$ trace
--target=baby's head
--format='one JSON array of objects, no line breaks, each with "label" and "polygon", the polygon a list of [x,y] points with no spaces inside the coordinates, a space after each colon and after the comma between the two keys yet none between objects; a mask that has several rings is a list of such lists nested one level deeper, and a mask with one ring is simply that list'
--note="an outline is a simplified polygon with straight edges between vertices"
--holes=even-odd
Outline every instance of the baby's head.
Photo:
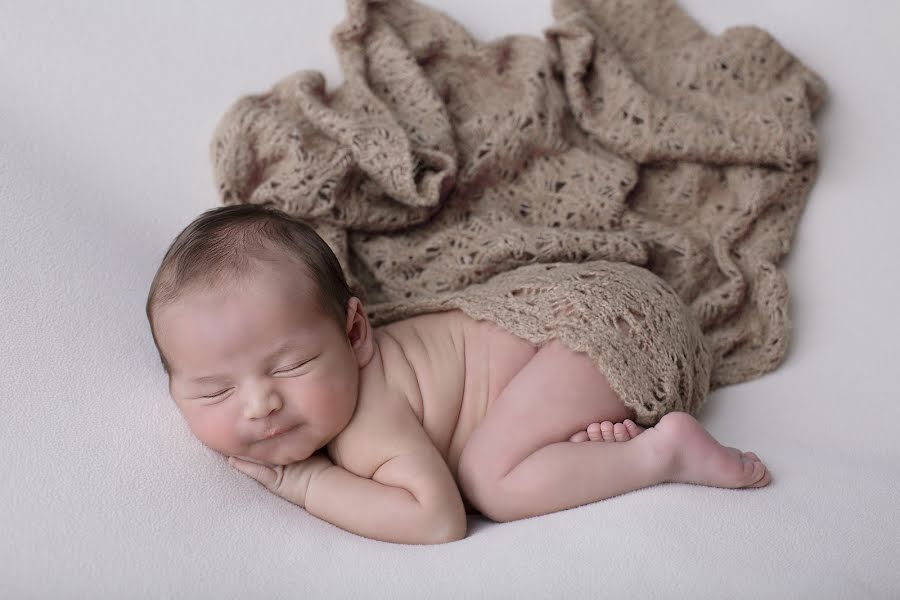
[{"label": "baby's head", "polygon": [[359,299],[352,295],[336,256],[310,226],[276,209],[247,204],[210,209],[198,217],[176,237],[163,259],[150,288],[146,310],[153,338],[169,380],[169,391],[194,434],[209,447],[224,454],[275,465],[304,460],[331,440],[349,423],[356,406],[360,369],[368,363],[374,352],[371,326]]}]

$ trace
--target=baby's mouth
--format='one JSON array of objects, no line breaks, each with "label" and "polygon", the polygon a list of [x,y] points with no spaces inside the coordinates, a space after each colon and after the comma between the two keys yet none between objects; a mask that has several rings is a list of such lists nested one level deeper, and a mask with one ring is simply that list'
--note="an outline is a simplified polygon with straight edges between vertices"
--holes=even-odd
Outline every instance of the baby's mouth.
[{"label": "baby's mouth", "polygon": [[270,440],[271,439],[283,435],[292,431],[296,429],[300,425],[293,425],[291,426],[274,427],[267,430],[264,435],[260,441]]}]

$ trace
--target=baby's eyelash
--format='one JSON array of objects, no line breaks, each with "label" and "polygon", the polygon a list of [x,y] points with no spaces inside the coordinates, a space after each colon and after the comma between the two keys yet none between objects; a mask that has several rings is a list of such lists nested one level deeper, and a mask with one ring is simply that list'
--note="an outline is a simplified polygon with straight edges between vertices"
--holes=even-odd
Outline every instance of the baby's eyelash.
[{"label": "baby's eyelash", "polygon": [[[311,361],[314,357],[309,359],[297,364],[298,365],[276,372],[281,373],[290,372],[297,369]],[[228,388],[219,392],[215,394],[201,396],[201,398],[211,399],[222,395],[230,390],[232,388]]]},{"label": "baby's eyelash", "polygon": [[277,373],[281,373],[293,371],[311,361],[313,359],[308,359],[292,367],[278,371],[277,372]]}]

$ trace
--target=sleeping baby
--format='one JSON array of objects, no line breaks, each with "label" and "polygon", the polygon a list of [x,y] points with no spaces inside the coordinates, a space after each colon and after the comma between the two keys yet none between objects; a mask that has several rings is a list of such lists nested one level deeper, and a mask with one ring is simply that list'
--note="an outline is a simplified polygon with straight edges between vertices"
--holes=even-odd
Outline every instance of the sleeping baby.
[{"label": "sleeping baby", "polygon": [[680,482],[727,488],[763,487],[772,478],[756,454],[721,445],[687,412],[668,412],[653,427],[641,428],[593,361],[554,339],[538,348],[488,321],[473,320],[460,310],[429,313],[372,328],[361,300],[352,295],[336,256],[310,226],[276,209],[248,204],[206,210],[175,239],[156,273],[147,302],[147,315],[173,398],[196,438],[227,457],[231,465],[279,496],[344,529],[376,540],[415,544],[442,543],[465,538],[468,512],[478,512],[495,521],[509,521],[572,508],[663,482]]}]

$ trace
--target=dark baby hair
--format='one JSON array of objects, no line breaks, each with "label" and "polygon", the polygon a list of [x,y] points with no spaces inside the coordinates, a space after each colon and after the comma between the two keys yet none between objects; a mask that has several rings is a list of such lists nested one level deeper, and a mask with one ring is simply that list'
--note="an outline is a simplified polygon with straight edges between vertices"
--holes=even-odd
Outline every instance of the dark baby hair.
[{"label": "dark baby hair", "polygon": [[146,312],[154,342],[166,373],[170,375],[170,367],[159,346],[153,320],[154,310],[172,303],[191,290],[221,290],[229,280],[242,279],[253,274],[256,260],[270,260],[286,256],[298,265],[298,278],[304,265],[308,275],[315,283],[320,309],[344,328],[347,306],[352,294],[340,264],[330,247],[308,224],[274,207],[251,204],[239,204],[213,208],[202,213],[175,238],[162,260],[150,287],[146,307]]}]

